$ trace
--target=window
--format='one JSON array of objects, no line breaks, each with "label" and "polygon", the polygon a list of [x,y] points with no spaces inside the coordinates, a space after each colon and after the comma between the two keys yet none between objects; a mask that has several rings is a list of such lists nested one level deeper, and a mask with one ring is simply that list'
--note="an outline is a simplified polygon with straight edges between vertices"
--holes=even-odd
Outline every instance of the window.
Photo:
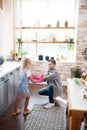
[{"label": "window", "polygon": [[[17,29],[17,33],[16,37],[22,37],[23,42],[24,40],[23,46],[23,50],[21,51],[28,51],[28,55],[34,60],[38,58],[38,55],[42,54],[44,57],[45,60],[45,56],[53,57],[58,60],[59,58],[59,61],[70,62],[74,62],[75,60],[75,48],[76,44],[75,17],[75,0],[33,0],[18,0],[17,17],[17,27],[22,27],[22,30],[21,28]],[[69,45],[69,44],[65,42],[65,40],[71,38],[75,39],[74,40],[74,44]],[[68,22],[68,26],[72,28],[63,28],[65,27],[65,23],[66,19]],[[57,24],[58,24],[59,28],[56,28]]]}]

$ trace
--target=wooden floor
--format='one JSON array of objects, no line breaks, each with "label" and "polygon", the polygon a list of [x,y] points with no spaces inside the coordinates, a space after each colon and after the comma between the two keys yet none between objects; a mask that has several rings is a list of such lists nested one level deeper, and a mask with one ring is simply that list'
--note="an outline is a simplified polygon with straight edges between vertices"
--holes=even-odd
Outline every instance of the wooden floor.
[{"label": "wooden floor", "polygon": [[[24,124],[26,120],[26,117],[28,116],[24,116],[23,113],[24,99],[20,102],[19,107],[22,111],[18,116],[14,117],[12,116],[13,104],[13,103],[9,106],[5,112],[1,115],[0,120],[0,130],[24,130]],[[48,97],[44,96],[42,96],[38,95],[38,89],[42,87],[40,86],[31,86],[30,90],[31,96],[29,106],[30,109],[32,109],[34,104],[46,104],[48,101]],[[62,87],[64,88],[63,91],[62,97],[64,100],[64,101],[68,100],[67,99],[66,87]],[[64,106],[66,110],[66,102],[61,101],[58,101],[60,106],[58,107]],[[65,120],[65,128],[66,126],[66,118]]]}]

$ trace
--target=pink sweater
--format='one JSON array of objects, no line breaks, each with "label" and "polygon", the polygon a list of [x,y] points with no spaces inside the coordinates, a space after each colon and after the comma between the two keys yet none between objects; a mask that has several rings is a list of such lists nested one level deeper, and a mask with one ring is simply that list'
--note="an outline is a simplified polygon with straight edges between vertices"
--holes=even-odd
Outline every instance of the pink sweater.
[{"label": "pink sweater", "polygon": [[38,75],[33,74],[31,75],[35,82],[36,83],[41,83],[42,81],[42,77],[43,79],[44,75],[36,76]]}]

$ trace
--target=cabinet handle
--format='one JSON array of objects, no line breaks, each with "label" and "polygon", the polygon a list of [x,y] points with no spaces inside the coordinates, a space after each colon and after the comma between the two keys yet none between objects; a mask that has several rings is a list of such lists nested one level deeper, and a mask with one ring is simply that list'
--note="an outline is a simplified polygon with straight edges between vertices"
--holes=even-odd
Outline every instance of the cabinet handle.
[{"label": "cabinet handle", "polygon": [[9,80],[8,78],[5,82],[5,83],[9,81]]},{"label": "cabinet handle", "polygon": [[19,69],[20,68],[15,69],[18,71]]},{"label": "cabinet handle", "polygon": [[13,72],[10,72],[10,75],[13,75]]},{"label": "cabinet handle", "polygon": [[3,77],[1,77],[1,81],[4,81],[6,79]]}]

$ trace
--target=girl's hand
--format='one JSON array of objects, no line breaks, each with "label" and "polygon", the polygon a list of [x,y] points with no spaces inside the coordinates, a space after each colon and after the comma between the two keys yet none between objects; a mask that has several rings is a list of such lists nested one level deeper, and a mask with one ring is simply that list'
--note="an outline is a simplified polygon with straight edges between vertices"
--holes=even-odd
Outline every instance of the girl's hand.
[{"label": "girl's hand", "polygon": [[35,82],[32,76],[30,76],[29,79],[32,83],[36,83]]}]

